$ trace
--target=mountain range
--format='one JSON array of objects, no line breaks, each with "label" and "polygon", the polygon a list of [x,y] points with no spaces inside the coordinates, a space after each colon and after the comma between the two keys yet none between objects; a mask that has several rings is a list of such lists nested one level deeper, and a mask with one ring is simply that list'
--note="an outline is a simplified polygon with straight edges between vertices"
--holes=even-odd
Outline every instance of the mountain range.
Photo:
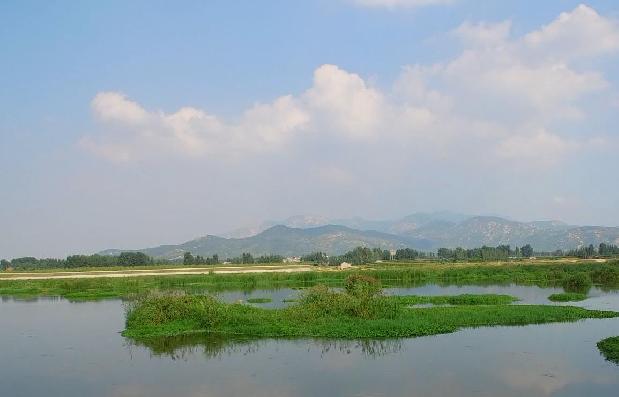
[{"label": "mountain range", "polygon": [[[427,251],[442,247],[457,247],[472,248],[484,245],[493,246],[504,244],[519,246],[530,244],[539,251],[567,250],[591,244],[597,245],[602,242],[619,244],[619,227],[569,225],[560,221],[545,221],[519,222],[495,216],[472,216],[444,211],[431,213],[418,213],[394,220],[367,220],[362,218],[330,219],[320,216],[297,215],[281,221],[268,221],[253,227],[238,229],[220,236],[209,235],[176,245],[165,245],[137,250],[154,257],[175,260],[182,258],[184,252],[190,252],[195,255],[210,256],[217,253],[220,258],[235,257],[246,251],[255,255],[270,254],[292,256],[321,251],[331,254],[341,254],[357,246],[378,247],[383,249],[414,248]],[[116,255],[122,250],[113,249],[99,252],[106,255]]]}]

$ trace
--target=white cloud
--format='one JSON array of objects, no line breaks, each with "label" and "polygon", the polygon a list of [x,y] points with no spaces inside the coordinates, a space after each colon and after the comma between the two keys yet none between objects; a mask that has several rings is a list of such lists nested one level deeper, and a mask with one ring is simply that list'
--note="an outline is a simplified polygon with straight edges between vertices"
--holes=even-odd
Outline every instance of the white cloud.
[{"label": "white cloud", "polygon": [[[487,23],[466,22],[452,32],[463,44],[462,52],[452,59],[432,65],[413,64],[405,67],[391,90],[382,90],[371,85],[359,75],[333,65],[322,65],[315,70],[312,86],[300,94],[282,96],[268,103],[257,103],[232,121],[223,120],[201,109],[186,107],[172,113],[144,109],[141,105],[116,92],[101,92],[92,100],[92,110],[105,127],[100,134],[83,138],[82,146],[113,161],[126,161],[164,154],[203,157],[245,158],[247,154],[274,153],[278,150],[307,144],[308,140],[325,145],[355,145],[355,150],[372,150],[372,145],[381,142],[408,148],[418,155],[429,153],[444,159],[460,152],[465,148],[487,154],[482,160],[498,163],[521,159],[541,165],[557,164],[562,157],[579,147],[594,148],[595,136],[574,137],[566,135],[554,124],[587,117],[587,108],[583,102],[587,96],[603,93],[610,85],[599,71],[576,69],[573,59],[604,55],[618,49],[615,43],[619,30],[615,24],[584,5],[564,14],[548,25],[520,37],[511,37],[511,22]],[[588,41],[596,42],[589,49],[583,43]]]},{"label": "white cloud", "polygon": [[296,130],[300,130],[309,122],[309,114],[299,104],[297,100],[289,95],[277,99],[271,104],[257,104],[246,112],[243,118],[243,123],[239,127],[239,136],[244,137],[250,133],[258,137],[261,143],[268,144],[279,144],[283,142],[288,134],[292,133]]},{"label": "white cloud", "polygon": [[506,21],[494,24],[465,22],[453,33],[463,41],[465,48],[461,55],[450,61],[441,64],[440,76],[450,85],[451,90],[459,91],[460,95],[476,97],[478,103],[484,108],[488,105],[514,109],[534,111],[546,118],[573,116],[580,117],[581,113],[573,103],[585,95],[605,89],[609,85],[599,72],[577,70],[572,65],[572,60],[608,53],[619,49],[619,29],[613,21],[601,16],[587,6],[580,6],[570,12],[564,13],[549,25],[518,38],[510,39],[511,21]]},{"label": "white cloud", "polygon": [[148,115],[146,111],[138,104],[127,99],[123,94],[115,92],[103,92],[96,95],[92,102],[92,108],[96,115],[99,116],[102,120],[123,122],[137,124],[146,121]]},{"label": "white cloud", "polygon": [[561,13],[557,19],[540,29],[527,34],[523,39],[525,46],[539,56],[555,57],[567,60],[576,58],[602,55],[619,49],[619,29],[616,21],[600,16],[594,9],[582,4],[570,12]]},{"label": "white cloud", "polygon": [[360,6],[369,7],[377,7],[388,8],[405,7],[410,8],[427,6],[436,5],[440,5],[451,4],[456,0],[350,0],[354,3]]},{"label": "white cloud", "polygon": [[369,137],[378,132],[385,112],[384,100],[382,94],[376,90],[369,87],[359,75],[347,72],[334,65],[324,65],[315,70],[313,87],[305,93],[304,97],[318,122],[324,126],[354,138],[360,138]]},{"label": "white cloud", "polygon": [[498,154],[507,159],[514,159],[519,160],[532,161],[534,165],[544,164],[553,164],[570,151],[579,148],[579,144],[562,138],[545,130],[539,130],[531,134],[511,136],[498,144]]},{"label": "white cloud", "polygon": [[256,104],[245,112],[237,123],[226,123],[202,110],[191,107],[184,107],[173,113],[167,114],[160,111],[148,111],[122,94],[110,92],[101,92],[94,98],[91,105],[96,117],[107,122],[114,122],[113,126],[97,137],[84,137],[80,142],[83,147],[115,162],[125,162],[139,158],[152,156],[156,157],[163,153],[171,153],[193,156],[216,155],[234,157],[249,152],[269,151],[283,145],[295,131],[300,131],[308,119],[308,115],[297,104],[295,99],[290,96],[281,97],[269,104]]}]

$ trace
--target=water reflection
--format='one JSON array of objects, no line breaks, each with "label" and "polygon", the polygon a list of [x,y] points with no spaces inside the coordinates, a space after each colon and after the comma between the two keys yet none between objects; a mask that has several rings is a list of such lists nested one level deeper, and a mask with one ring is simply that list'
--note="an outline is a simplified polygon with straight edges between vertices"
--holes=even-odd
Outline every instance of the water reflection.
[{"label": "water reflection", "polygon": [[[220,335],[206,334],[190,334],[178,336],[150,338],[138,340],[126,339],[127,346],[130,350],[135,347],[147,348],[154,357],[166,357],[176,360],[187,360],[199,354],[209,359],[218,358],[228,355],[249,355],[256,352],[265,345],[273,341],[269,339],[238,338]],[[400,352],[403,347],[402,339],[369,340],[371,339],[351,340],[311,339],[292,339],[288,342],[307,345],[308,349],[319,350],[323,356],[333,352],[348,355],[358,353],[367,358],[376,358]],[[277,339],[281,341],[286,339]]]}]

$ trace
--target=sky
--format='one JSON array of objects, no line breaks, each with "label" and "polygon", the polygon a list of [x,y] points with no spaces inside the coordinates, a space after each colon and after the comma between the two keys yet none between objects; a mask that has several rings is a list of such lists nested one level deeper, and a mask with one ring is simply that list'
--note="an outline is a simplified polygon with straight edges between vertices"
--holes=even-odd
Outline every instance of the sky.
[{"label": "sky", "polygon": [[360,216],[371,219],[395,218],[416,212],[447,210],[471,214],[495,214],[518,220],[558,219],[574,224],[619,226],[619,130],[619,4],[615,1],[435,0],[189,1],[116,1],[96,2],[7,0],[0,2],[0,259],[22,256],[56,257],[111,248],[126,249],[181,242],[201,235],[221,233],[269,219],[280,219],[299,214],[316,214],[333,218]]}]

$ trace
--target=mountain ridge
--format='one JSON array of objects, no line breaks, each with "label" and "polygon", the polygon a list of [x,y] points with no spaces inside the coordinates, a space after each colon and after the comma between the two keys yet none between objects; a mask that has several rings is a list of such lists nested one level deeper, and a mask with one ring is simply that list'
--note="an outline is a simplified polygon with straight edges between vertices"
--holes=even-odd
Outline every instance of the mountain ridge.
[{"label": "mountain ridge", "polygon": [[[279,254],[285,256],[295,256],[321,251],[331,254],[341,254],[357,246],[377,247],[385,249],[412,248],[428,251],[443,247],[452,248],[459,247],[468,248],[506,244],[513,246],[531,245],[541,251],[568,250],[591,244],[607,243],[619,244],[619,227],[570,225],[557,220],[543,221],[519,222],[496,216],[470,216],[446,212],[420,213],[389,221],[369,221],[359,217],[339,220],[342,224],[315,225],[329,220],[325,217],[307,216],[297,216],[289,218],[281,223],[294,223],[295,227],[282,224],[275,224],[250,236],[238,238],[207,235],[179,244],[170,244],[136,250],[158,258],[177,260],[181,258],[184,252],[206,256],[217,254],[222,258],[238,256],[244,252],[249,252],[255,255]],[[116,255],[122,251],[113,249],[99,252],[106,255]]]}]

